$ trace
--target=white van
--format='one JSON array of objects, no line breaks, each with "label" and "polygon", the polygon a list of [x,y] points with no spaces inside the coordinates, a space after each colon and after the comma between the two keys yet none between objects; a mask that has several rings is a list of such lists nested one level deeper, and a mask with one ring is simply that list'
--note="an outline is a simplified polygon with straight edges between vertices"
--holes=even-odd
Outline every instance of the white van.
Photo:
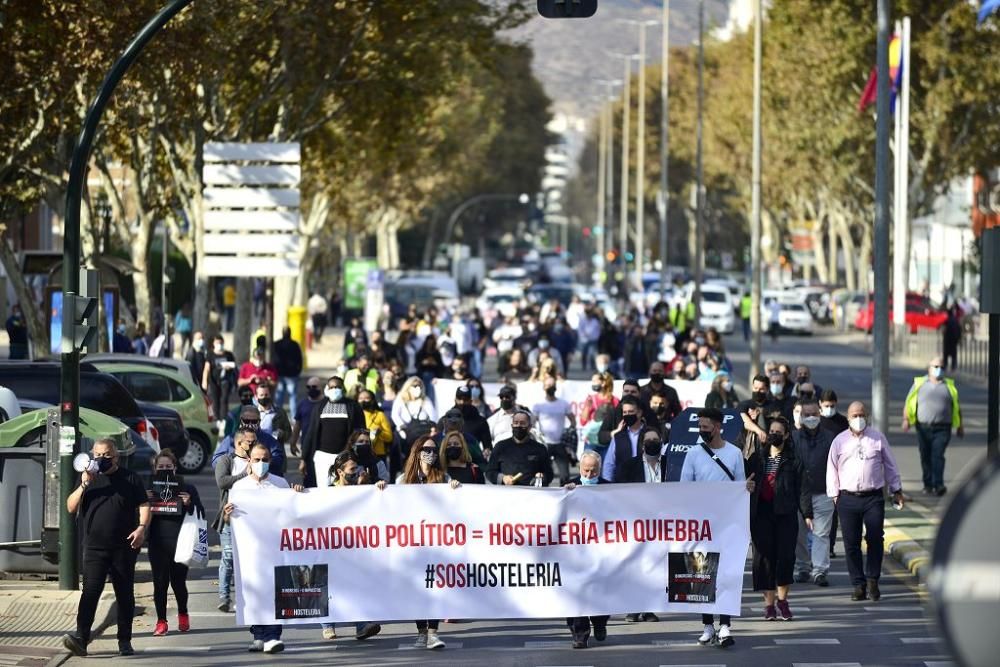
[{"label": "white van", "polygon": [[[722,284],[705,283],[701,287],[701,309],[699,323],[702,328],[714,328],[721,333],[730,334],[734,332],[736,319],[731,300],[731,295],[727,287]],[[693,296],[694,290],[694,283],[689,283],[685,288],[686,297],[690,300]]]}]

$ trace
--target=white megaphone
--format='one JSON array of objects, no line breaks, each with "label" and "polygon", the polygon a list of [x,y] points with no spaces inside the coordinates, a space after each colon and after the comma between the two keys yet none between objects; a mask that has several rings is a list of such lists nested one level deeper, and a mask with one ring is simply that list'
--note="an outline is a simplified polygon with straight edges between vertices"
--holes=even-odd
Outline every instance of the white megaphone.
[{"label": "white megaphone", "polygon": [[85,471],[89,473],[93,474],[98,472],[98,463],[96,459],[92,459],[89,454],[85,452],[81,452],[74,457],[73,464],[74,470],[81,473]]}]

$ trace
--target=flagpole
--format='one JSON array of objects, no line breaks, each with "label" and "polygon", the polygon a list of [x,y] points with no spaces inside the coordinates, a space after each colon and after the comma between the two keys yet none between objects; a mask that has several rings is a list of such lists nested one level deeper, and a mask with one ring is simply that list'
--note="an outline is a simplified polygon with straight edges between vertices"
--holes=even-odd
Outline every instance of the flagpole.
[{"label": "flagpole", "polygon": [[[903,192],[906,188],[904,173],[907,167],[903,162],[903,127],[902,96],[898,90],[896,96],[896,107],[893,114],[893,120],[895,131],[893,154],[895,168],[894,173],[892,206],[893,232],[892,305],[893,337],[894,349],[900,350],[904,340],[906,325],[906,288],[903,267],[906,260],[906,246],[902,245],[903,238],[904,204]],[[900,40],[899,51],[900,55],[899,66],[903,68],[901,74],[905,77],[910,67],[910,63],[903,60],[903,29],[901,21],[896,21],[896,33]]]}]

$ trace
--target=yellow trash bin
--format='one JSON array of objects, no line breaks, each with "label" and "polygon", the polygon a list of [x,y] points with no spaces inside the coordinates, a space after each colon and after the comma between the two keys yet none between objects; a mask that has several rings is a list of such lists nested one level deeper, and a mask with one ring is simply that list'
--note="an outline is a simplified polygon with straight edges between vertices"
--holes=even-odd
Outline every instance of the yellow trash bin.
[{"label": "yellow trash bin", "polygon": [[287,317],[287,322],[291,332],[291,337],[301,346],[303,357],[303,369],[308,368],[306,346],[306,331],[307,311],[305,307],[299,306],[292,306],[288,308]]}]

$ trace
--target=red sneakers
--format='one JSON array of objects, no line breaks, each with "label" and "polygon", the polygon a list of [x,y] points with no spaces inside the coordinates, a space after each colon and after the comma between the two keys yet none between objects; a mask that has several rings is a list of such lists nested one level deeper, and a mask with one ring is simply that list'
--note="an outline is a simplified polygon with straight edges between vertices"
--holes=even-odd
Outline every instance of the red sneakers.
[{"label": "red sneakers", "polygon": [[776,603],[778,614],[782,620],[787,621],[792,620],[793,616],[791,611],[787,600],[777,600]]},{"label": "red sneakers", "polygon": [[153,636],[163,636],[167,635],[168,631],[168,624],[166,620],[160,620],[157,621],[153,634]]},{"label": "red sneakers", "polygon": [[189,615],[186,613],[178,613],[178,628],[179,632],[188,632],[190,629]]}]

